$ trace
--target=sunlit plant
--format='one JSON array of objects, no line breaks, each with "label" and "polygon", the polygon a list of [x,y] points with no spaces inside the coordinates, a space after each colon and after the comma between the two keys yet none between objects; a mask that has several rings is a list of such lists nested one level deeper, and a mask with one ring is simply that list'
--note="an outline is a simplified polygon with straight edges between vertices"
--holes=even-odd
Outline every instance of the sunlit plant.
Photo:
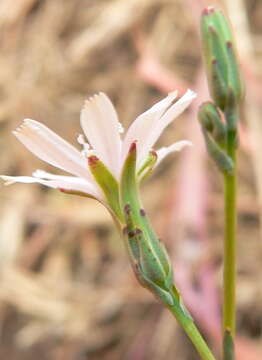
[{"label": "sunlit plant", "polygon": [[[100,93],[87,100],[82,110],[80,120],[84,135],[79,135],[78,141],[83,148],[81,152],[42,124],[34,120],[25,119],[21,126],[14,131],[14,135],[35,155],[42,160],[72,175],[55,175],[38,169],[30,176],[0,176],[8,185],[15,182],[28,183],[39,183],[66,193],[89,197],[97,200],[107,208],[117,225],[121,237],[124,241],[134,273],[141,285],[153,293],[172,313],[185,330],[202,359],[211,360],[215,358],[194,323],[193,319],[184,304],[178,289],[174,283],[172,265],[164,245],[156,235],[142,205],[139,194],[140,184],[168,154],[180,150],[191,143],[185,139],[170,146],[154,150],[154,146],[164,129],[187,108],[196,95],[193,91],[189,90],[176,102],[177,92],[173,92],[135,119],[125,134],[112,103],[104,93]],[[212,100],[201,105],[199,112],[199,118],[209,154],[224,175],[225,189],[225,246],[224,279],[224,360],[234,360],[235,304],[235,239],[236,217],[236,170],[237,124],[239,113],[239,106],[243,97],[243,89],[235,53],[232,33],[227,21],[221,11],[213,8],[208,8],[203,11],[201,25],[204,53],[210,91]]]}]

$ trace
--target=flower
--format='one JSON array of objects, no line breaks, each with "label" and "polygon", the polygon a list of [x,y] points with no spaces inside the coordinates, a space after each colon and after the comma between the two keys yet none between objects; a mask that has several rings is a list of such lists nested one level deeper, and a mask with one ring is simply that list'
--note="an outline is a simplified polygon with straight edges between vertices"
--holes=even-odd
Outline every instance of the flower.
[{"label": "flower", "polygon": [[86,101],[81,113],[80,122],[85,135],[89,143],[86,142],[83,135],[78,136],[78,141],[83,147],[83,151],[78,150],[44,125],[34,120],[26,119],[13,133],[32,153],[42,160],[74,176],[68,176],[51,174],[41,170],[37,170],[30,176],[0,176],[8,184],[16,182],[27,183],[39,183],[52,188],[56,188],[64,192],[75,193],[95,198],[101,202],[108,205],[108,195],[105,190],[106,185],[104,179],[108,179],[109,183],[117,187],[121,174],[122,168],[131,145],[135,140],[137,148],[137,173],[144,173],[157,165],[166,156],[172,152],[181,150],[184,146],[192,144],[188,141],[184,140],[177,142],[170,146],[162,148],[152,154],[151,150],[165,128],[170,124],[173,119],[182,113],[196,96],[193,91],[188,90],[178,101],[174,102],[177,96],[177,92],[173,92],[145,112],[138,116],[121,139],[122,127],[118,120],[117,114],[114,107],[108,97],[103,92],[95,95]]}]

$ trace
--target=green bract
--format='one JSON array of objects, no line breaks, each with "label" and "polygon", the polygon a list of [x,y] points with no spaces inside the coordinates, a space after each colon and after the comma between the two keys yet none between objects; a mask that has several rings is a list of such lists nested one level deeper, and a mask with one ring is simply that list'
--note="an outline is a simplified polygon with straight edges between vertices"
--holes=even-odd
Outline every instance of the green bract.
[{"label": "green bract", "polygon": [[119,186],[117,181],[100,159],[93,155],[88,158],[88,162],[90,170],[103,192],[106,199],[109,207],[120,222],[123,221],[123,217],[120,206],[119,193]]}]

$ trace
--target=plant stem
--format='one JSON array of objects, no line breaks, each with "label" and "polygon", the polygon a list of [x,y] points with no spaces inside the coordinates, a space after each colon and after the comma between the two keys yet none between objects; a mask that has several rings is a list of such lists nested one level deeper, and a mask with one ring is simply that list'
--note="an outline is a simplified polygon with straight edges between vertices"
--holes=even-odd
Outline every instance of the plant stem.
[{"label": "plant stem", "polygon": [[199,331],[190,315],[181,302],[177,300],[177,294],[173,293],[172,295],[174,300],[175,305],[171,306],[166,304],[165,305],[171,312],[182,327],[192,342],[195,348],[199,354],[202,360],[215,360],[215,358]]},{"label": "plant stem", "polygon": [[[224,174],[224,211],[225,215],[224,250],[224,278],[223,301],[223,360],[234,360],[234,346],[236,301],[235,291],[236,287],[236,221],[237,223],[236,214],[237,179],[236,144],[236,138],[237,134],[236,129],[229,126],[227,137],[227,153],[234,163],[234,169],[232,174]],[[230,126],[232,120],[236,120],[234,115],[234,119],[228,117],[227,121]]]}]

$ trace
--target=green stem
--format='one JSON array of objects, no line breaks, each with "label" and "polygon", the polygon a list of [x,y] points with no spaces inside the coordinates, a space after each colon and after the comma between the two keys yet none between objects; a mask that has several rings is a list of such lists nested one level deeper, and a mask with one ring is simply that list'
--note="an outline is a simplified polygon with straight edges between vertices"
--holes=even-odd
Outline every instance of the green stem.
[{"label": "green stem", "polygon": [[[224,174],[224,199],[225,209],[224,207],[225,219],[224,246],[224,278],[223,301],[223,348],[224,360],[234,360],[234,343],[236,311],[236,298],[235,294],[236,290],[236,239],[236,208],[237,186],[237,174],[236,167],[237,169],[236,154],[236,142],[237,130],[233,127],[229,126],[227,137],[227,153],[234,163],[234,170],[232,174]],[[227,121],[229,125],[235,122],[236,117],[234,113],[234,116],[228,117]]]},{"label": "green stem", "polygon": [[166,304],[165,305],[171,312],[182,327],[192,342],[195,348],[199,354],[202,360],[215,360],[215,358],[199,331],[190,315],[187,311],[182,303],[178,300],[176,292],[171,294],[174,300],[175,305],[171,306]]}]

